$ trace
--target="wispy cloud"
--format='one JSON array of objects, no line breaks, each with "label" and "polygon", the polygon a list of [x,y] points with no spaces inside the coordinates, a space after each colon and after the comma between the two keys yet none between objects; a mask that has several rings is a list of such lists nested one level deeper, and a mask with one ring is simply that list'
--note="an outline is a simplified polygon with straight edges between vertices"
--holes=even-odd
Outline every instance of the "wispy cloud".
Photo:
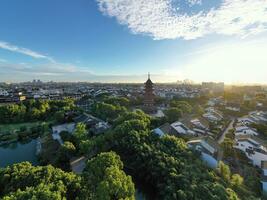
[{"label": "wispy cloud", "polygon": [[8,43],[9,42],[0,41],[0,48],[14,52],[20,53],[31,57],[36,58],[46,59],[52,62],[54,62],[53,58],[50,57],[34,51],[26,48],[21,47]]},{"label": "wispy cloud", "polygon": [[[203,10],[195,14],[181,13],[178,8],[174,8],[173,3],[178,0],[97,0],[98,2],[100,11],[111,17],[115,17],[121,25],[126,25],[135,34],[143,34],[148,35],[158,40],[161,39],[172,39],[181,38],[189,40],[213,33],[227,35],[237,35],[242,37],[263,32],[267,30],[267,0],[227,0],[217,1],[221,4],[216,8],[213,8],[209,10]],[[196,4],[204,4],[204,2],[197,0],[187,0],[186,3],[197,6]]]},{"label": "wispy cloud", "polygon": [[0,62],[7,62],[7,60],[5,59],[0,58]]},{"label": "wispy cloud", "polygon": [[87,69],[78,67],[74,65],[69,64],[57,63],[36,64],[16,63],[0,63],[0,73],[13,74],[23,74],[32,75],[49,76],[47,75],[54,76],[63,76],[77,74],[81,73],[82,74],[86,74],[88,75],[92,73]]}]

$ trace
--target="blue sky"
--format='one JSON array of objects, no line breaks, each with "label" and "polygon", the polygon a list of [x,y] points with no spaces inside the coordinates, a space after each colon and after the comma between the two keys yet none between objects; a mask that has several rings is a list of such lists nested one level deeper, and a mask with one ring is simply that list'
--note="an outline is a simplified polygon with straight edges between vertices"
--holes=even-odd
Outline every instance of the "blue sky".
[{"label": "blue sky", "polygon": [[198,82],[205,81],[224,81],[228,83],[238,83],[242,82],[255,83],[266,83],[267,79],[262,75],[267,73],[267,60],[263,53],[267,48],[267,4],[266,0],[150,0],[77,0],[73,1],[57,0],[27,0],[27,2],[19,0],[1,0],[0,8],[0,81],[18,82],[35,79],[61,81],[143,82],[148,71],[156,82],[170,82],[188,78]]}]

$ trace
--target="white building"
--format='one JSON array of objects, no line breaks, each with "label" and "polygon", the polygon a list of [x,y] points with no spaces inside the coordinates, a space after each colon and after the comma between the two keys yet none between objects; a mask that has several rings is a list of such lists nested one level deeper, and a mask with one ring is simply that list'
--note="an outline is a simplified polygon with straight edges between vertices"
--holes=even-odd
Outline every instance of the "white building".
[{"label": "white building", "polygon": [[187,127],[182,123],[178,121],[173,123],[172,122],[171,126],[178,134],[185,135],[195,135],[195,132]]},{"label": "white building", "polygon": [[235,136],[246,135],[258,136],[259,134],[255,129],[245,126],[237,126],[235,129]]},{"label": "white building", "polygon": [[238,117],[238,122],[243,123],[245,125],[249,125],[253,123],[266,123],[267,121],[267,113],[262,111],[255,111],[251,112],[246,116],[239,118]]},{"label": "white building", "polygon": [[267,122],[267,113],[262,111],[254,111],[249,113],[250,117],[254,119],[256,123],[257,122]]},{"label": "white building", "polygon": [[208,130],[209,129],[209,125],[202,120],[201,120],[197,118],[195,119],[193,119],[190,121],[196,129],[197,128],[204,130]]},{"label": "white building", "polygon": [[204,114],[203,115],[204,118],[211,122],[217,122],[222,120],[223,119],[223,115],[213,107],[209,107],[205,109],[206,113]]},{"label": "white building", "polygon": [[235,137],[235,141],[234,148],[236,148],[242,151],[246,154],[247,158],[251,160],[254,166],[262,167],[261,166],[261,162],[263,161],[267,161],[267,150],[265,142],[253,136],[249,135],[240,135]]},{"label": "white building", "polygon": [[0,89],[0,96],[8,96],[9,94],[7,91],[1,88]]},{"label": "white building", "polygon": [[222,157],[222,152],[219,146],[219,144],[209,137],[202,137],[204,138],[200,138],[192,140],[188,142],[187,143],[188,147],[195,150],[199,151],[201,154],[201,158],[207,165],[208,166],[214,169],[217,168],[218,164]]},{"label": "white building", "polygon": [[245,125],[249,125],[253,123],[255,123],[255,122],[252,118],[248,116],[245,116],[237,119],[238,123],[241,123]]},{"label": "white building", "polygon": [[162,136],[166,134],[178,136],[179,135],[196,135],[196,132],[190,129],[182,123],[177,121],[178,122],[171,123],[173,124],[166,123],[163,125],[153,130],[154,133],[160,136]]}]

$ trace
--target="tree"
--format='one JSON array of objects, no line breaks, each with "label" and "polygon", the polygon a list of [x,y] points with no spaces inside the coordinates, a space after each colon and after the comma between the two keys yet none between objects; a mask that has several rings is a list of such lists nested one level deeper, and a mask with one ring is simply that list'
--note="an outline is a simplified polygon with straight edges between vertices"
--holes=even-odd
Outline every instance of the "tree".
[{"label": "tree", "polygon": [[67,142],[63,142],[65,143],[61,146],[60,151],[62,151],[62,155],[63,153],[67,158],[71,159],[70,158],[75,155],[76,151],[76,149],[74,145],[72,145],[74,144],[68,141],[65,141]]},{"label": "tree", "polygon": [[130,176],[128,176],[122,171],[123,165],[121,161],[119,156],[113,152],[109,152],[107,153],[100,153],[97,157],[93,158],[87,162],[84,174],[84,178],[87,183],[92,190],[96,192],[96,199],[104,200],[123,199],[127,199],[129,200],[134,199],[135,190],[134,185]]},{"label": "tree", "polygon": [[220,162],[218,166],[218,172],[222,177],[225,181],[229,182],[231,177],[231,172],[228,165],[227,165],[220,161]]},{"label": "tree", "polygon": [[103,178],[106,169],[112,166],[115,166],[121,169],[123,168],[123,164],[120,159],[120,158],[116,153],[112,152],[107,152],[109,153],[101,153],[96,157],[92,159],[87,162],[85,170],[86,174],[90,176],[90,180],[93,182],[100,182]]},{"label": "tree", "polygon": [[55,120],[59,123],[63,123],[64,122],[65,114],[64,116],[64,111],[58,111],[54,114]]},{"label": "tree", "polygon": [[173,107],[180,109],[184,114],[187,113],[191,113],[192,111],[192,106],[186,101],[177,101],[173,100],[170,104],[172,108]]},{"label": "tree", "polygon": [[180,108],[175,108],[173,107],[169,109],[168,109],[165,114],[166,114],[168,121],[171,123],[178,120],[181,116],[182,118],[182,110],[178,109]]},{"label": "tree", "polygon": [[226,136],[222,144],[221,145],[223,149],[224,155],[224,156],[229,157],[230,157],[234,154],[233,141],[233,140],[227,137]]},{"label": "tree", "polygon": [[124,97],[109,97],[103,101],[106,102],[104,103],[115,105],[123,106],[128,107],[130,103],[129,99],[128,99]]},{"label": "tree", "polygon": [[86,125],[82,123],[78,123],[76,126],[74,133],[73,133],[74,135],[79,141],[84,140],[87,138],[88,132],[86,129]]},{"label": "tree", "polygon": [[101,181],[97,187],[96,191],[96,195],[97,199],[102,200],[109,200],[118,199],[133,200],[135,199],[134,194],[135,194],[135,190],[134,185],[130,176],[128,176],[121,170],[117,167],[113,166],[108,168],[105,171],[103,180]]},{"label": "tree", "polygon": [[238,187],[242,185],[243,183],[243,177],[242,177],[238,174],[233,174],[231,178],[231,184],[234,186]]},{"label": "tree", "polygon": [[30,163],[26,162],[18,163],[0,170],[0,198],[4,196],[6,200],[21,199],[42,199],[46,200],[51,199],[74,199],[80,196],[82,188],[81,182],[81,178],[72,173],[68,173],[61,170],[50,165],[46,166],[41,166],[33,167]]}]

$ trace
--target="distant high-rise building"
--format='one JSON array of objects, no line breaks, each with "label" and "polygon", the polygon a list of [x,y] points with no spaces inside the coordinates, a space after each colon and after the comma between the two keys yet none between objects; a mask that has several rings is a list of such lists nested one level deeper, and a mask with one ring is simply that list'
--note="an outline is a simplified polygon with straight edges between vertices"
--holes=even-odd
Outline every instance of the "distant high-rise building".
[{"label": "distant high-rise building", "polygon": [[150,74],[148,74],[148,79],[145,83],[145,87],[144,100],[144,110],[147,112],[153,112],[155,111],[154,102],[154,94],[153,83],[150,78]]}]

